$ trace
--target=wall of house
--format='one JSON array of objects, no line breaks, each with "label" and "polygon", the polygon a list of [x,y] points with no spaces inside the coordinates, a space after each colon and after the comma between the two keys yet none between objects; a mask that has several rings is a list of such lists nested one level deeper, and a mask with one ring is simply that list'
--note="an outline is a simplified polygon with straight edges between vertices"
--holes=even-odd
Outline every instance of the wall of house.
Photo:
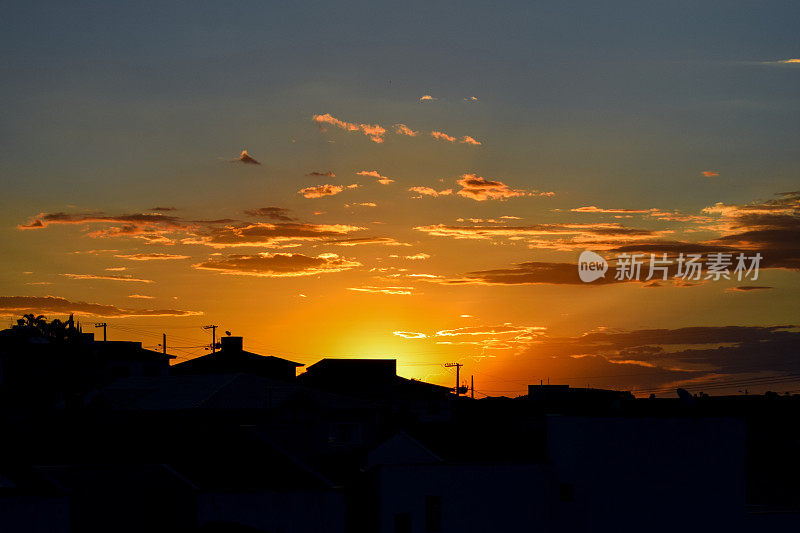
[{"label": "wall of house", "polygon": [[442,533],[540,531],[548,531],[548,502],[549,473],[543,465],[496,464],[492,465],[460,464],[427,464],[381,466],[376,470],[380,515],[380,531],[386,533]]},{"label": "wall of house", "polygon": [[694,418],[653,419],[643,418],[594,418],[549,416],[547,423],[547,440],[548,454],[554,469],[554,521],[561,531],[588,531],[603,525],[618,531],[735,531],[745,515],[745,443],[744,422],[733,419]]},{"label": "wall of house", "polygon": [[65,497],[55,497],[51,498],[32,495],[16,495],[7,497],[0,494],[0,531],[19,533],[67,533],[69,529],[69,503]]},{"label": "wall of house", "polygon": [[274,493],[201,493],[198,498],[198,526],[216,522],[223,522],[244,525],[272,533],[303,533],[308,532],[343,533],[345,529],[345,502],[343,493],[333,490],[319,490],[317,491],[298,491]]}]

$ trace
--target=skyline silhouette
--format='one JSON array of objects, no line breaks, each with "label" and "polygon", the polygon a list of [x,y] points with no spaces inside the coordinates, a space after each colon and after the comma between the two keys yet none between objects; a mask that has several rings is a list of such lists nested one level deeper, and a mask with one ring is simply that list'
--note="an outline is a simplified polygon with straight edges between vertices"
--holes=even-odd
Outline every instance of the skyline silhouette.
[{"label": "skyline silhouette", "polygon": [[710,0],[686,3],[411,2],[168,2],[135,3],[10,1],[0,17],[0,250],[0,531],[167,531],[358,532],[793,530],[800,521],[797,415],[800,381],[800,51],[796,28],[800,4]]}]

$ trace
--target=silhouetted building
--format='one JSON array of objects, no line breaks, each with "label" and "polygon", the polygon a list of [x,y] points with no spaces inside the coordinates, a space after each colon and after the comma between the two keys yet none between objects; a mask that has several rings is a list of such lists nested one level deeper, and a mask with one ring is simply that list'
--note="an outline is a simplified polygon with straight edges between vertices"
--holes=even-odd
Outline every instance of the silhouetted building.
[{"label": "silhouetted building", "polygon": [[575,411],[584,412],[588,410],[597,411],[612,411],[619,410],[623,402],[634,400],[634,396],[630,392],[604,389],[586,388],[575,388],[568,385],[554,384],[529,385],[527,398],[536,408],[551,412],[570,412]]},{"label": "silhouetted building", "polygon": [[287,380],[294,380],[296,375],[296,369],[305,365],[289,360],[272,356],[264,356],[243,350],[243,337],[231,336],[221,338],[221,347],[219,351],[176,364],[171,367],[171,374],[176,375],[203,374],[224,374],[245,373],[269,378]]},{"label": "silhouetted building", "polygon": [[176,357],[156,351],[144,349],[141,342],[121,341],[95,341],[86,345],[94,361],[102,365],[106,377],[112,379],[132,377],[159,377],[169,375],[169,362]]},{"label": "silhouetted building", "polygon": [[52,408],[58,406],[64,407],[75,395],[82,394],[122,377],[149,377],[166,376],[169,372],[169,361],[175,357],[160,352],[144,349],[140,342],[118,341],[95,341],[92,333],[81,333],[64,340],[28,334],[27,329],[17,330],[12,329],[0,332],[0,390],[21,401],[20,406]]},{"label": "silhouetted building", "polygon": [[309,366],[304,373],[298,376],[298,382],[304,385],[326,391],[354,396],[372,401],[390,408],[393,414],[410,417],[422,421],[444,421],[450,418],[450,402],[453,397],[451,388],[396,376],[396,359],[345,359],[325,358]]}]

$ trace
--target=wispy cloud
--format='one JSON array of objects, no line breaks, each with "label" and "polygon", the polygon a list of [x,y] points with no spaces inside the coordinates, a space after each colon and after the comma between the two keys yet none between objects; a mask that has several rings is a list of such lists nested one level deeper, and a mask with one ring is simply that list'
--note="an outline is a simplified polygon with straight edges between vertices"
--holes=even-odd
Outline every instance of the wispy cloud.
[{"label": "wispy cloud", "polygon": [[402,295],[404,296],[411,295],[414,288],[412,287],[385,287],[365,286],[360,287],[348,287],[347,290],[387,295]]},{"label": "wispy cloud", "polygon": [[474,138],[470,136],[464,136],[459,139],[453,136],[447,134],[437,130],[435,130],[430,132],[434,138],[452,143],[458,142],[464,144],[477,145],[481,145],[482,143]]},{"label": "wispy cloud", "polygon": [[718,177],[719,175],[719,173],[714,171],[702,171],[701,174],[705,177]]},{"label": "wispy cloud", "polygon": [[290,210],[285,208],[270,206],[251,210],[245,210],[244,213],[249,216],[261,218],[267,218],[272,220],[276,220],[290,222],[296,220],[290,214]]},{"label": "wispy cloud", "polygon": [[336,174],[332,171],[326,171],[322,172],[318,171],[314,171],[307,173],[306,176],[319,177],[336,177]]},{"label": "wispy cloud", "polygon": [[79,274],[66,273],[61,275],[68,278],[78,280],[100,280],[124,282],[153,283],[153,280],[136,278],[122,275],[101,275]]},{"label": "wispy cloud", "polygon": [[773,286],[757,286],[751,285],[749,286],[739,286],[733,287],[726,289],[727,291],[738,292],[744,292],[759,291],[773,289]]},{"label": "wispy cloud", "polygon": [[353,238],[329,241],[329,244],[334,244],[340,246],[346,246],[348,247],[364,245],[374,245],[397,246],[411,246],[411,244],[397,241],[397,240],[391,237],[361,237],[357,238]]},{"label": "wispy cloud", "polygon": [[425,186],[415,186],[408,189],[411,192],[417,193],[417,196],[413,196],[412,198],[421,198],[424,196],[429,196],[434,197],[451,195],[453,193],[453,189],[446,189],[439,191],[429,187]]},{"label": "wispy cloud", "polygon": [[759,64],[770,65],[783,65],[796,66],[800,66],[800,58],[791,58],[782,60],[764,61]]},{"label": "wispy cloud", "polygon": [[393,335],[408,339],[418,339],[427,338],[426,334],[421,332],[399,331],[393,331]]},{"label": "wispy cloud", "polygon": [[114,318],[121,318],[143,316],[192,316],[201,315],[203,312],[166,309],[131,309],[121,308],[111,305],[82,302],[74,302],[61,297],[51,296],[38,297],[22,296],[2,296],[0,300],[0,314],[13,315],[31,312],[35,314],[59,313],[68,314],[72,313]]},{"label": "wispy cloud", "polygon": [[321,125],[328,124],[347,131],[355,132],[359,131],[370,138],[374,143],[383,143],[386,130],[379,125],[361,124],[352,123],[340,120],[327,113],[322,115],[313,115],[312,120]]},{"label": "wispy cloud", "polygon": [[637,209],[615,208],[601,208],[594,206],[583,206],[581,207],[571,209],[572,212],[587,213],[600,213],[623,214],[649,214],[651,210],[647,209]]},{"label": "wispy cloud", "polygon": [[618,223],[600,223],[594,224],[563,223],[559,224],[540,224],[524,226],[487,226],[483,225],[467,226],[457,226],[441,224],[415,227],[415,229],[433,236],[446,237],[457,239],[474,239],[483,240],[501,238],[526,243],[531,248],[566,250],[584,247],[590,247],[594,249],[610,249],[620,247],[631,243],[642,242],[644,246],[654,243],[662,236],[668,234],[670,230],[652,230],[626,227]]},{"label": "wispy cloud", "polygon": [[429,101],[434,101],[438,99],[428,94],[425,95],[421,96],[419,99],[420,102]]}]

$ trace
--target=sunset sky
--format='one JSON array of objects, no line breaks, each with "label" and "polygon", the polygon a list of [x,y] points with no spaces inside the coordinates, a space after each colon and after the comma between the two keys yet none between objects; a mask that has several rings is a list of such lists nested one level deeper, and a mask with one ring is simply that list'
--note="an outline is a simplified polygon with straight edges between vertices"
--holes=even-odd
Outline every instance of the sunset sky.
[{"label": "sunset sky", "polygon": [[[800,74],[799,3],[725,2],[508,3],[240,2],[34,3],[6,2],[0,22],[0,173],[2,177],[0,309],[7,324],[26,311],[62,318],[73,311],[86,329],[106,321],[110,340],[136,340],[153,349],[165,331],[178,361],[207,353],[209,323],[243,337],[246,349],[310,364],[324,357],[393,357],[401,375],[452,386],[455,373],[441,363],[463,362],[462,377],[474,376],[478,395],[520,394],[538,380],[673,395],[676,385],[710,393],[800,389]],[[761,253],[758,280],[614,281],[614,263],[604,279],[590,284],[578,279],[578,255],[590,249],[611,260],[619,253]]]}]

